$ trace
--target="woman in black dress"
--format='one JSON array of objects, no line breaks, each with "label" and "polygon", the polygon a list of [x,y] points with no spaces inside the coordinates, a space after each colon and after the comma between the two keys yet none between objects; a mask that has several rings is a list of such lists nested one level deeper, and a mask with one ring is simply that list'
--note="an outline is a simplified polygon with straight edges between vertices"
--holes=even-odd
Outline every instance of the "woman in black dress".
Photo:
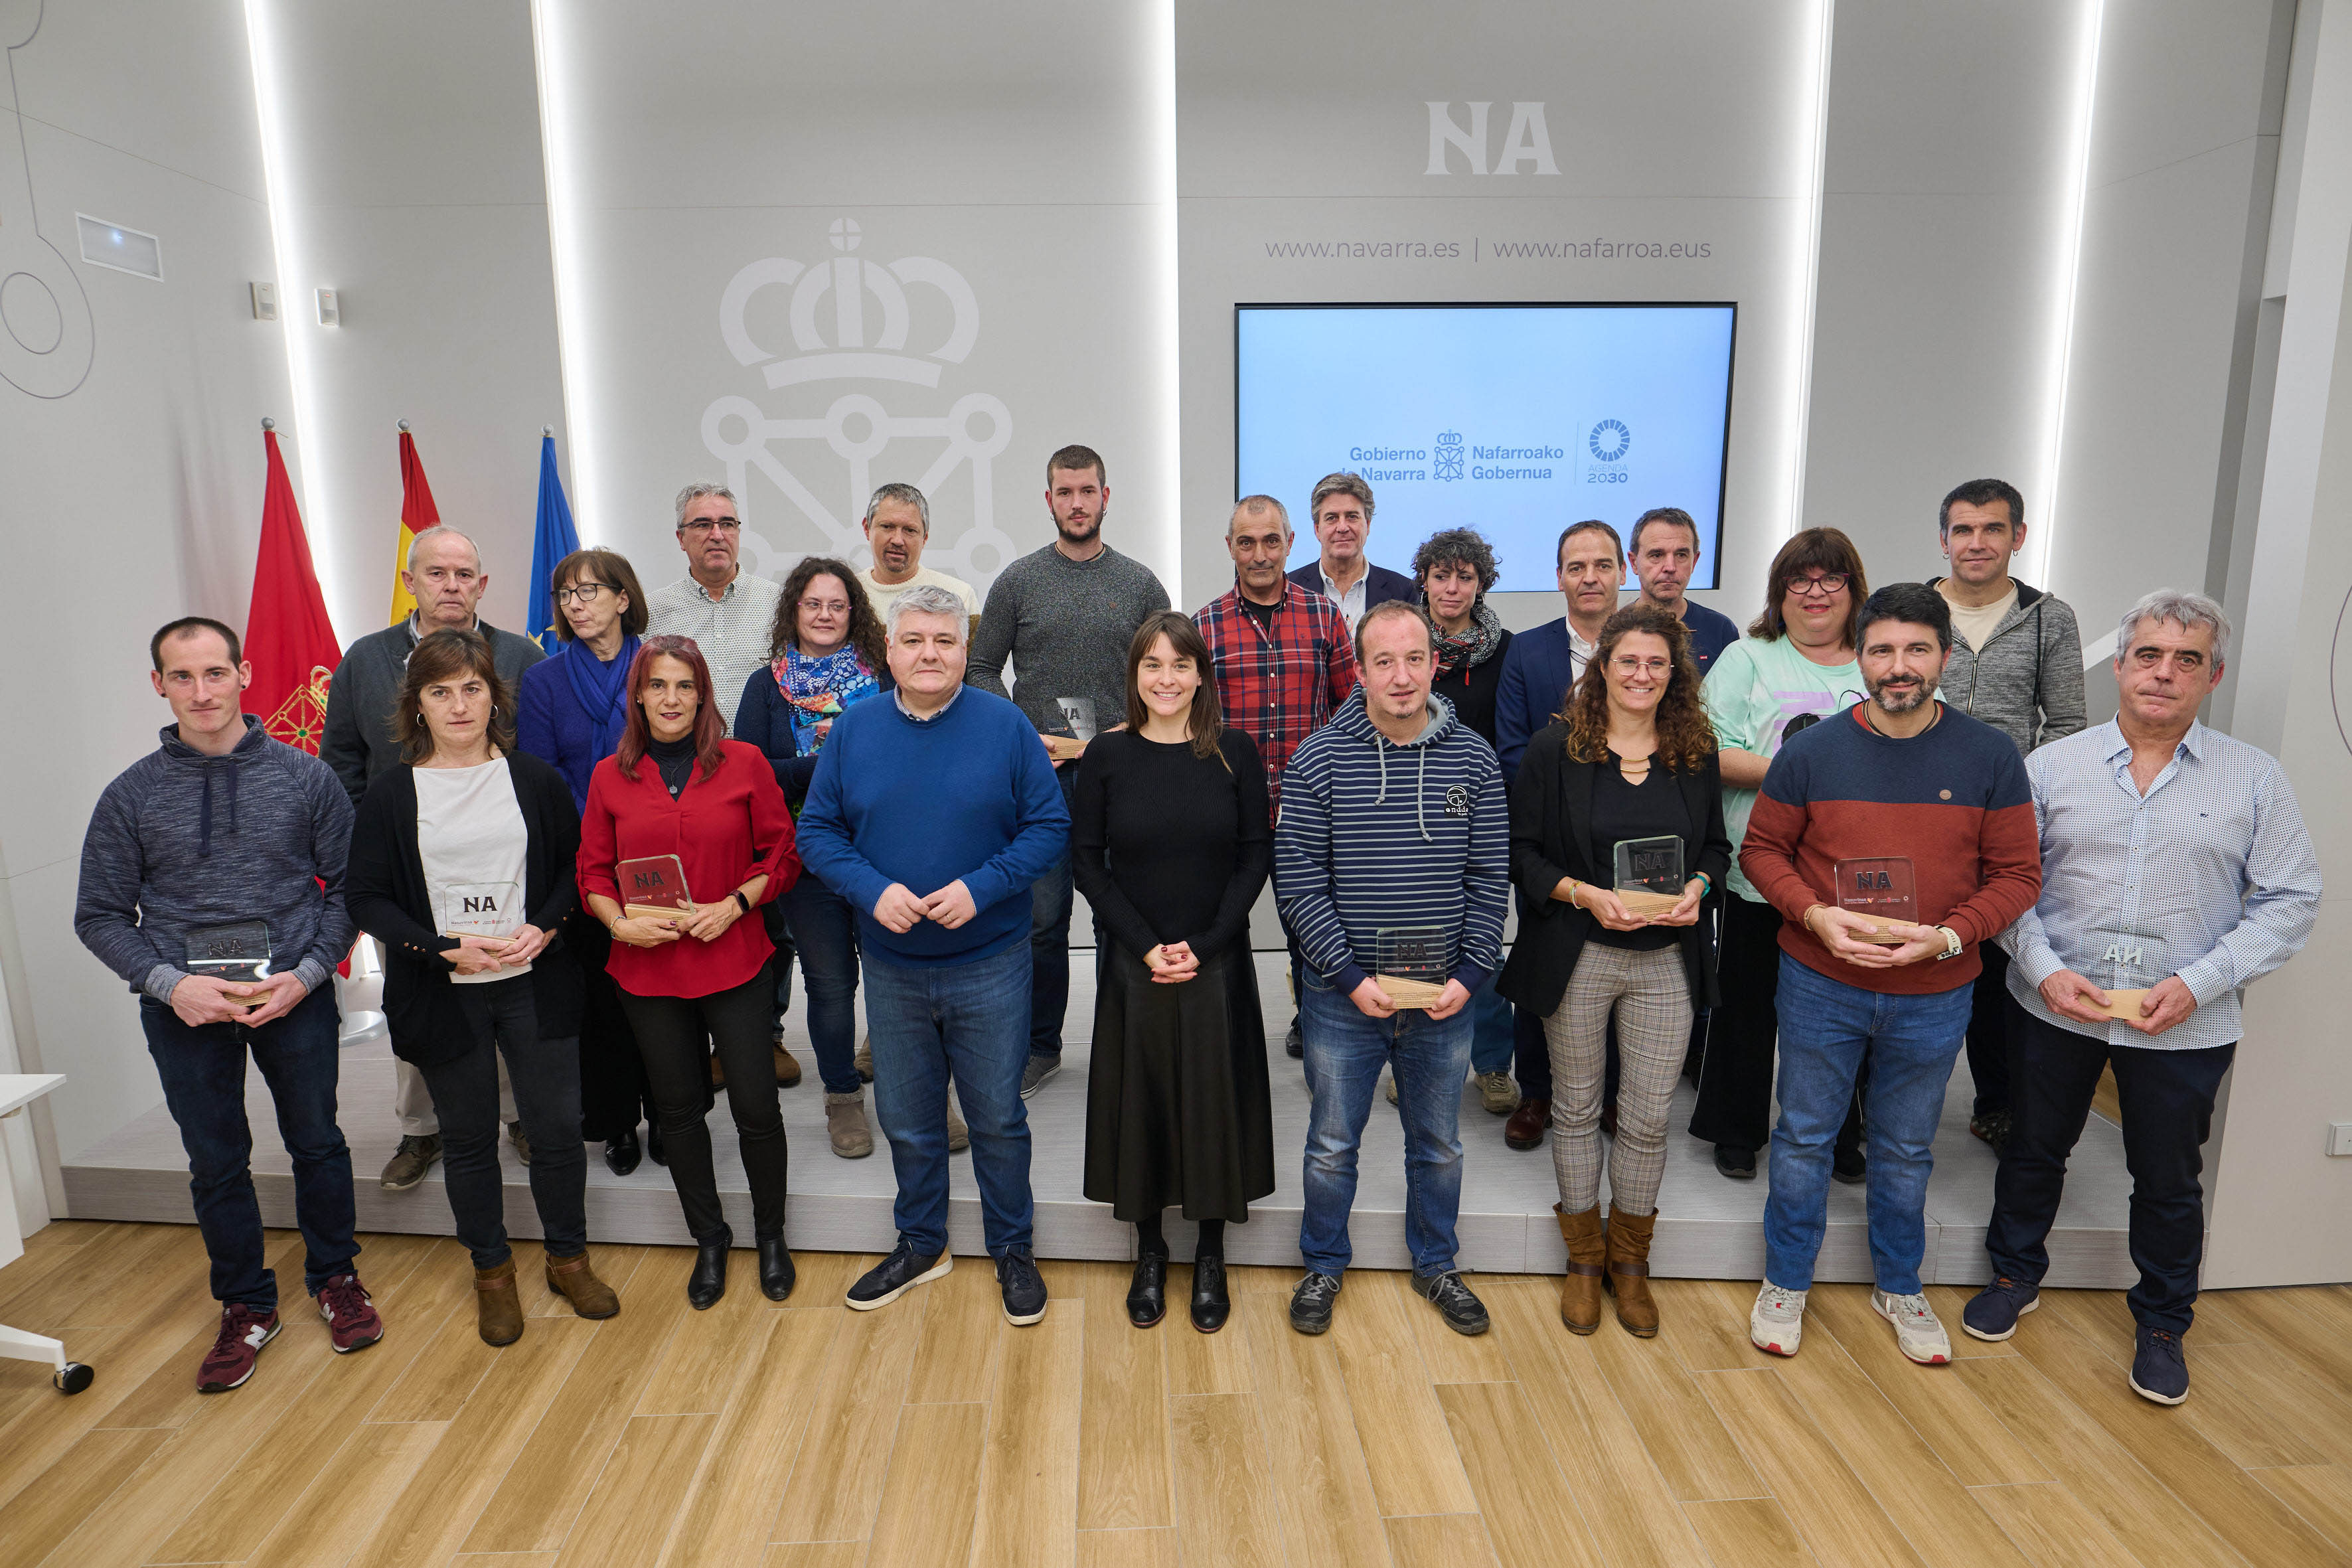
[{"label": "woman in black dress", "polygon": [[1160,1212],[1172,1205],[1199,1224],[1190,1316],[1196,1330],[1216,1332],[1230,1316],[1222,1239],[1225,1222],[1245,1223],[1248,1203],[1275,1190],[1264,1027],[1247,937],[1248,914],[1270,871],[1271,841],[1262,763],[1248,736],[1223,726],[1207,647],[1189,616],[1163,610],[1144,620],[1128,652],[1127,728],[1099,735],[1087,746],[1076,787],[1072,833],[1075,880],[1113,940],[1101,971],[1090,1072],[1084,1194],[1139,1228],[1138,1260],[1127,1308],[1136,1327],[1151,1327],[1164,1316],[1168,1251]]}]

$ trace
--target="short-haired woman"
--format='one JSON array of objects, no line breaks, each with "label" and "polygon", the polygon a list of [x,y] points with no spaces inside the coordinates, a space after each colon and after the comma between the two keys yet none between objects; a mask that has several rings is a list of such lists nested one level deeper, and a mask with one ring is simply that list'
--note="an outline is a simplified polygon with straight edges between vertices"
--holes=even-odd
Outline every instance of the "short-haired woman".
[{"label": "short-haired woman", "polygon": [[[1718,654],[1705,681],[1705,693],[1718,743],[1726,822],[1734,853],[1722,909],[1719,969],[1724,1002],[1711,1016],[1690,1133],[1714,1145],[1715,1169],[1731,1180],[1754,1180],[1757,1152],[1769,1138],[1776,1045],[1780,915],[1745,879],[1736,858],[1766,771],[1788,737],[1864,699],[1856,650],[1861,607],[1869,592],[1861,556],[1850,539],[1835,528],[1812,528],[1792,536],[1769,564],[1764,607],[1743,638]],[[1865,1173],[1858,1101],[1835,1142],[1832,1173],[1841,1183],[1859,1183]]]},{"label": "short-haired woman", "polygon": [[1164,1317],[1168,1251],[1161,1210],[1174,1206],[1198,1225],[1190,1316],[1197,1331],[1216,1332],[1230,1316],[1223,1260],[1223,1225],[1246,1222],[1248,1203],[1275,1190],[1265,1044],[1247,931],[1249,912],[1270,871],[1272,846],[1263,767],[1251,739],[1222,722],[1209,652],[1190,617],[1163,610],[1144,619],[1128,650],[1126,728],[1100,734],[1088,745],[1076,784],[1071,839],[1075,879],[1113,940],[1101,969],[1089,1081],[1084,1193],[1139,1228],[1138,1261],[1127,1305],[1133,1324],[1150,1328]]},{"label": "short-haired woman", "polygon": [[[783,584],[771,633],[770,664],[751,671],[736,710],[735,737],[765,754],[796,818],[834,721],[847,708],[890,688],[884,632],[855,570],[838,560],[808,556],[794,568]],[[858,963],[856,910],[806,868],[790,890],[768,907],[772,939],[781,924],[799,955],[809,1001],[809,1031],[824,1093],[829,1146],[841,1158],[870,1156],[874,1145],[854,1049]],[[779,992],[790,986],[789,973],[779,976]]]},{"label": "short-haired woman", "polygon": [[[1669,1110],[1696,1012],[1717,999],[1713,958],[1700,918],[1702,901],[1726,878],[1731,855],[1722,809],[1716,745],[1683,622],[1663,607],[1639,601],[1615,611],[1604,624],[1564,717],[1533,736],[1511,791],[1511,870],[1528,912],[1499,982],[1505,996],[1542,1017],[1556,1086],[1552,1104],[1559,1224],[1570,1253],[1560,1310],[1565,1325],[1582,1335],[1598,1328],[1604,1289],[1614,1294],[1620,1324],[1640,1337],[1656,1334],[1659,1316],[1646,1279]],[[1669,909],[1632,909],[1617,890],[1616,847],[1629,841],[1672,838],[1684,873]],[[1622,1060],[1616,1133],[1608,1153],[1610,1210],[1605,1225],[1598,1203],[1603,1153],[1600,1121],[1607,1029],[1613,1014]]]},{"label": "short-haired woman", "polygon": [[[657,635],[645,639],[629,676],[627,723],[615,753],[595,764],[582,826],[577,877],[589,908],[614,940],[609,966],[645,1063],[676,1191],[699,1252],[687,1288],[689,1306],[704,1310],[723,1296],[731,1236],[719,1197],[705,1108],[709,1054],[720,1059],[752,1202],[761,1290],[772,1300],[788,1297],[795,1272],[784,1238],[787,1147],[770,1052],[772,945],[752,909],[788,889],[800,870],[791,816],[769,761],[752,747],[726,738],[705,658],[693,638]],[[617,873],[623,862],[676,857],[689,906],[668,915],[647,904],[625,907]]]},{"label": "short-haired woman", "polygon": [[488,643],[473,630],[442,629],[422,638],[409,657],[393,720],[402,760],[374,778],[358,809],[346,882],[354,921],[385,944],[384,1007],[394,1053],[422,1071],[443,1131],[446,1192],[458,1232],[475,1263],[478,1333],[493,1346],[512,1342],[524,1330],[498,1166],[499,1055],[507,1061],[516,1104],[534,1152],[528,1177],[545,1242],[547,1284],[585,1318],[609,1318],[620,1310],[616,1294],[595,1275],[587,1254],[578,1051],[583,988],[562,931],[578,908],[572,875],[579,826],[568,787],[552,767],[515,748],[512,703]]},{"label": "short-haired woman", "polygon": [[[616,749],[626,718],[625,684],[650,615],[645,595],[626,558],[608,549],[585,549],[566,555],[550,575],[560,648],[523,672],[520,682],[516,730],[520,748],[554,767],[566,779],[578,810],[583,812],[593,767]],[[651,1122],[651,1103],[635,1040],[605,967],[612,941],[601,924],[583,919],[571,933],[583,980],[586,1003],[579,1041],[583,1139],[604,1143],[604,1162],[618,1176],[635,1171],[645,1150],[636,1133],[640,1121]],[[657,1164],[666,1157],[656,1127],[649,1146]]]},{"label": "short-haired woman", "polygon": [[[1506,654],[1513,637],[1486,600],[1499,574],[1490,544],[1473,529],[1444,529],[1423,542],[1414,553],[1412,574],[1435,631],[1436,674],[1431,691],[1452,704],[1457,720],[1495,745],[1496,697]],[[1519,1108],[1521,1095],[1510,1071],[1514,1055],[1514,1026],[1511,1010],[1492,976],[1475,996],[1472,1069],[1485,1110],[1506,1117]]]}]

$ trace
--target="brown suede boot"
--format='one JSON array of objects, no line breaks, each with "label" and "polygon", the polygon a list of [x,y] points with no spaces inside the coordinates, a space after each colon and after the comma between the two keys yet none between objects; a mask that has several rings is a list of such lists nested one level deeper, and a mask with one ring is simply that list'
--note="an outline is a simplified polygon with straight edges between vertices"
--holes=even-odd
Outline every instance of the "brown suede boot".
[{"label": "brown suede boot", "polygon": [[525,1324],[518,1295],[515,1263],[511,1257],[493,1269],[475,1271],[475,1285],[478,1294],[478,1330],[484,1342],[494,1346],[505,1346],[521,1337]]},{"label": "brown suede boot", "polygon": [[1604,1284],[1614,1294],[1617,1316],[1622,1327],[1639,1337],[1654,1337],[1658,1331],[1661,1316],[1650,1289],[1648,1256],[1656,1215],[1633,1216],[1612,1209],[1607,1226],[1607,1274]]},{"label": "brown suede boot", "polygon": [[1560,1303],[1561,1321],[1570,1331],[1580,1335],[1593,1334],[1600,1323],[1607,1245],[1601,1213],[1597,1206],[1578,1214],[1568,1214],[1557,1204],[1553,1205],[1561,1234],[1569,1247],[1569,1258]]},{"label": "brown suede boot", "polygon": [[564,1259],[550,1255],[546,1258],[545,1277],[549,1289],[568,1299],[578,1317],[585,1319],[604,1319],[616,1316],[621,1307],[616,1293],[595,1274],[584,1249],[581,1255]]}]

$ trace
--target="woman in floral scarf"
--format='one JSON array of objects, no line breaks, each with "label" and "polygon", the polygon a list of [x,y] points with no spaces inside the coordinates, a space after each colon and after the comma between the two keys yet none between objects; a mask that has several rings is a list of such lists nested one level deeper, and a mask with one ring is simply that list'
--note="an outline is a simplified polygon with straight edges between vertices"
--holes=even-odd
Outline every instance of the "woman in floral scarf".
[{"label": "woman in floral scarf", "polygon": [[[807,793],[834,719],[850,706],[889,689],[883,627],[852,567],[834,558],[808,557],[797,565],[783,584],[771,636],[771,663],[751,672],[738,709],[734,738],[759,747],[767,755],[795,816]],[[811,1040],[824,1090],[830,1145],[845,1159],[868,1156],[874,1146],[854,1051],[857,958],[854,910],[815,875],[804,869],[795,885],[775,903],[805,974]]]}]

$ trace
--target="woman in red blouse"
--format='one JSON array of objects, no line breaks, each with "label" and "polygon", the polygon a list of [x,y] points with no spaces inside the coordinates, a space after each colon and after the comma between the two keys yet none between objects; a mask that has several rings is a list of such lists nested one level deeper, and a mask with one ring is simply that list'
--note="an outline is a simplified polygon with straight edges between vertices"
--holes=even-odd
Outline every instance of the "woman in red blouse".
[{"label": "woman in red blouse", "polygon": [[[692,638],[664,635],[645,639],[628,677],[628,719],[617,752],[596,764],[590,782],[578,859],[579,884],[586,905],[614,938],[608,969],[637,1040],[685,1218],[700,1251],[687,1290],[691,1307],[705,1310],[723,1295],[730,1236],[718,1194],[704,1107],[708,1038],[719,1058],[751,1193],[761,1290],[770,1300],[783,1300],[793,1287],[794,1268],[783,1239],[788,1153],[770,1054],[772,947],[761,920],[743,917],[789,889],[801,871],[790,814],[769,762],[755,747],[725,739],[705,659]],[[675,857],[689,905],[671,914],[624,904],[616,870],[622,863]]]}]

